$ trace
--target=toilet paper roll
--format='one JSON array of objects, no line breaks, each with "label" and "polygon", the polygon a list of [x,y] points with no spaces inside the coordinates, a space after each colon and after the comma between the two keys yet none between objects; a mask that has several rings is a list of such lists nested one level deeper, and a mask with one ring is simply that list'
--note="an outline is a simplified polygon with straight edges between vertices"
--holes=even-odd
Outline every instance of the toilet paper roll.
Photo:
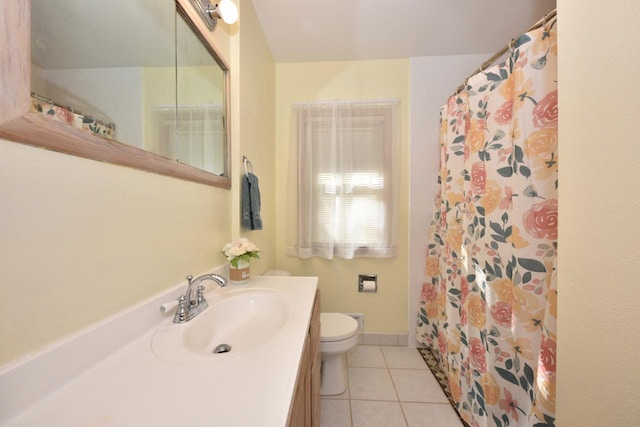
[{"label": "toilet paper roll", "polygon": [[376,290],[376,282],[374,281],[369,280],[365,280],[363,281],[362,282],[362,291],[369,292],[375,292]]}]

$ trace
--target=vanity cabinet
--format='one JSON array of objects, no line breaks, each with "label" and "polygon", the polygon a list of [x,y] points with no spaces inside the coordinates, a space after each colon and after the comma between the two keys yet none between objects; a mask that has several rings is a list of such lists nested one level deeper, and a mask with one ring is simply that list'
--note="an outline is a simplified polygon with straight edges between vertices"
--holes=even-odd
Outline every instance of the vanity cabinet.
[{"label": "vanity cabinet", "polygon": [[311,317],[311,321],[304,348],[300,367],[298,372],[296,389],[290,412],[289,427],[318,427],[320,418],[320,385],[321,377],[320,373],[321,357],[319,348],[320,336],[320,294],[317,290]]},{"label": "vanity cabinet", "polygon": [[321,366],[321,355],[319,346],[320,342],[320,295],[318,289],[316,296],[310,325],[309,338],[311,345],[310,358],[311,362],[310,371],[310,390],[311,400],[310,404],[311,422],[311,427],[319,427],[320,423],[320,400],[321,378],[320,372]]}]

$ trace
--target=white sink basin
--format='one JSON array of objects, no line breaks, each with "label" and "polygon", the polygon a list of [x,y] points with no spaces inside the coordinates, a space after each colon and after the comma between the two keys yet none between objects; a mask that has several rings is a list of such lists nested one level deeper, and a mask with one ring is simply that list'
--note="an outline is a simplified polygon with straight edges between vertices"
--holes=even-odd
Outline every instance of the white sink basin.
[{"label": "white sink basin", "polygon": [[[294,305],[286,294],[276,290],[256,288],[232,290],[224,289],[216,291],[216,295],[208,298],[209,307],[195,318],[184,324],[174,324],[158,329],[152,337],[152,351],[162,359],[173,363],[188,364],[213,362],[256,347],[270,340],[293,317]],[[224,344],[230,347],[229,351],[218,353],[215,349]]]}]

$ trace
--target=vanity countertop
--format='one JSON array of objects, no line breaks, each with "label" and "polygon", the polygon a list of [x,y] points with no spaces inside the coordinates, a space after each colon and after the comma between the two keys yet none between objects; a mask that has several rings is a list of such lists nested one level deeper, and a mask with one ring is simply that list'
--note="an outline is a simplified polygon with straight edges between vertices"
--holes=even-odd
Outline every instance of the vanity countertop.
[{"label": "vanity countertop", "polygon": [[[154,331],[172,324],[172,316],[161,315],[156,304],[157,314],[145,314],[151,318],[152,326],[127,343],[116,348],[107,357],[88,367],[36,401],[28,404],[23,411],[9,418],[1,417],[0,425],[13,427],[34,426],[60,427],[89,426],[187,426],[192,427],[235,426],[286,427],[317,286],[317,277],[253,277],[242,289],[267,288],[283,291],[292,299],[295,307],[291,318],[270,340],[252,349],[239,352],[210,363],[178,364],[162,360],[153,353],[151,346]],[[27,387],[33,378],[21,380],[15,374],[11,381],[0,381],[0,394],[4,396],[22,386]],[[214,285],[209,287],[208,293],[223,292],[234,285],[221,289]],[[29,375],[29,370],[22,369],[21,376]],[[0,404],[1,411],[9,410],[5,405]],[[73,356],[63,363],[74,363]]]}]

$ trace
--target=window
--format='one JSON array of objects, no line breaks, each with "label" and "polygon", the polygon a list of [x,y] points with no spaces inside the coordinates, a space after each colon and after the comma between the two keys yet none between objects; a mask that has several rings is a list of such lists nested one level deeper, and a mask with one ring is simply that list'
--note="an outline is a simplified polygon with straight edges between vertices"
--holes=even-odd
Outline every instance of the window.
[{"label": "window", "polygon": [[346,259],[357,257],[394,257],[396,252],[396,230],[397,183],[394,152],[397,146],[396,133],[397,100],[378,101],[354,101],[327,103],[297,104],[293,107],[295,131],[293,136],[298,155],[298,233],[295,254],[301,258],[316,256],[331,259],[335,256]]},{"label": "window", "polygon": [[154,150],[159,154],[216,174],[223,174],[225,169],[225,158],[218,153],[224,153],[224,117],[222,107],[218,105],[207,104],[203,105],[180,105],[176,110],[176,106],[160,107],[153,107],[153,132],[151,144],[155,143]]}]

